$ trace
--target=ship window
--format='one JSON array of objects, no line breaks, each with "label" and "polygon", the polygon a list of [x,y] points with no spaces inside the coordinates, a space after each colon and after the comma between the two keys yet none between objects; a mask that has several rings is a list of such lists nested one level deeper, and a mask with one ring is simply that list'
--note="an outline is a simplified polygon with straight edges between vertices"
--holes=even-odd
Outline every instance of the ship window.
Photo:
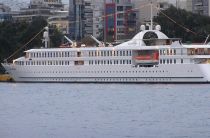
[{"label": "ship window", "polygon": [[167,59],[167,64],[169,64],[169,59]]},{"label": "ship window", "polygon": [[174,64],[176,64],[176,59],[174,59]]},{"label": "ship window", "polygon": [[183,64],[183,59],[181,59],[181,63]]},{"label": "ship window", "polygon": [[128,50],[126,56],[129,56],[129,52]]},{"label": "ship window", "polygon": [[160,61],[160,64],[162,64],[162,58]]},{"label": "ship window", "polygon": [[170,59],[170,64],[172,64],[172,59]]},{"label": "ship window", "polygon": [[163,61],[163,64],[165,64],[165,58]]}]

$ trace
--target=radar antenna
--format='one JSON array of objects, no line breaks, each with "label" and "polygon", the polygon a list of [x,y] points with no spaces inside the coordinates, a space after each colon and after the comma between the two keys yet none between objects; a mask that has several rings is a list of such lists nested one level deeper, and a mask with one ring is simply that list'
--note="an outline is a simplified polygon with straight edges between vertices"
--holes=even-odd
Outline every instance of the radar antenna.
[{"label": "radar antenna", "polygon": [[150,30],[153,30],[153,4],[152,0],[150,2],[151,14],[151,18],[150,16],[151,20],[151,23]]}]

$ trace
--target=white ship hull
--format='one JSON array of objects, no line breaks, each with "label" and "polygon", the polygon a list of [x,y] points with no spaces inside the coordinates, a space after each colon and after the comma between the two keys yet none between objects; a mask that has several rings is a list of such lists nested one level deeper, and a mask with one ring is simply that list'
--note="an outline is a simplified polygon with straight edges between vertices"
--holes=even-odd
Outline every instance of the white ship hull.
[{"label": "white ship hull", "polygon": [[116,83],[120,82],[143,83],[184,83],[182,82],[189,83],[206,83],[210,82],[210,64],[181,64],[159,65],[155,67],[133,67],[130,65],[113,65],[83,66],[19,66],[11,64],[10,65],[6,64],[2,64],[4,67],[13,78],[17,82],[99,82],[103,83],[107,82],[109,83],[116,82]]},{"label": "white ship hull", "polygon": [[[171,39],[157,29],[158,30],[143,30],[136,35],[130,40],[113,47],[106,47],[102,46],[96,47],[75,47],[75,46],[64,48],[48,48],[32,49],[25,51],[25,56],[14,59],[11,64],[7,63],[2,64],[6,70],[16,82],[95,82],[107,83],[120,82],[143,83],[206,83],[210,82],[210,45],[183,45],[180,40],[175,39]],[[152,37],[149,39],[146,37]]]}]

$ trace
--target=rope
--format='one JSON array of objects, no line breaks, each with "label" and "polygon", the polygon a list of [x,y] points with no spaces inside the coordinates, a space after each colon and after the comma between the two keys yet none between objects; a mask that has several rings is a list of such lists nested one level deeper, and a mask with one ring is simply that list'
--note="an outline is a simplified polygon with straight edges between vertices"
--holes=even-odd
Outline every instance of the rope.
[{"label": "rope", "polygon": [[33,37],[24,45],[18,49],[7,58],[6,57],[6,61],[12,57],[16,54],[21,50],[24,48],[38,36],[45,28],[44,28]]}]

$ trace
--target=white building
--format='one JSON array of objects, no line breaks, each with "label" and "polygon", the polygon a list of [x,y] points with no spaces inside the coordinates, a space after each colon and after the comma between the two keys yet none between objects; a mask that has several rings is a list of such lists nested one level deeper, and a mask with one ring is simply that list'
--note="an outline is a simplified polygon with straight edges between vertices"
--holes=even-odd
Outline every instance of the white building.
[{"label": "white building", "polygon": [[103,14],[104,8],[104,1],[102,0],[84,0],[84,36],[86,37],[92,35],[95,37],[99,37],[101,32],[103,28],[103,19],[102,17],[104,13]]},{"label": "white building", "polygon": [[102,18],[104,14],[104,0],[92,0],[93,16],[93,36],[96,37],[96,38],[100,36],[104,27],[103,22],[103,18]]},{"label": "white building", "polygon": [[195,13],[208,16],[210,15],[210,1],[208,0],[192,0],[192,11]]},{"label": "white building", "polygon": [[64,6],[61,1],[62,0],[31,0],[29,5],[28,8],[21,8],[20,11],[19,11],[14,14],[13,15],[13,19],[16,21],[29,21],[29,22],[33,20],[34,18],[38,17],[42,17],[46,19],[47,19],[52,16],[55,16],[52,14],[56,11],[62,11],[64,10]]},{"label": "white building", "polygon": [[64,8],[64,7],[61,0],[31,0],[30,3],[31,8],[39,7],[42,6],[40,7],[45,7],[52,8],[58,10],[63,10]]},{"label": "white building", "polygon": [[0,3],[0,13],[4,13],[2,12],[7,13],[11,12],[11,8],[7,6],[2,3]]},{"label": "white building", "polygon": [[[149,21],[151,18],[151,10],[150,5],[151,1],[146,0],[133,0],[133,1],[135,5],[136,10],[140,11],[139,12],[139,18],[138,16],[140,23],[143,23]],[[153,3],[153,16],[157,16],[158,12],[159,7],[161,9],[165,9],[169,8],[170,4],[168,0],[154,0],[152,1]]]},{"label": "white building", "polygon": [[6,20],[11,20],[12,18],[11,14],[11,10],[10,7],[7,6],[1,3],[0,4],[0,22],[2,22]]},{"label": "white building", "polygon": [[48,18],[48,23],[51,25],[55,26],[64,34],[69,34],[69,28],[68,15],[68,11],[56,11],[52,14],[55,15]]}]

